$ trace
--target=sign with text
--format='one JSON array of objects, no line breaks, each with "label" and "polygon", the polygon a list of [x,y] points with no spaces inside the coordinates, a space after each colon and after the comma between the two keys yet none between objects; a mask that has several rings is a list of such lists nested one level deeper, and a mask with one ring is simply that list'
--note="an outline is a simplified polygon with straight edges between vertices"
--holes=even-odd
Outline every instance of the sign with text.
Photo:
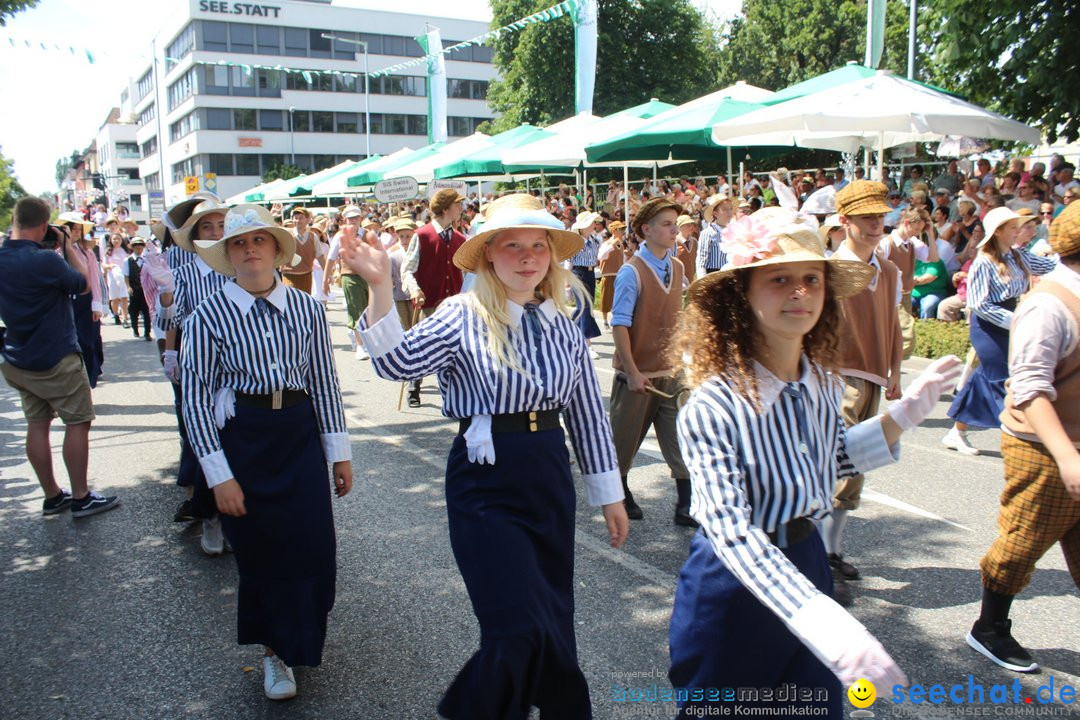
[{"label": "sign with text", "polygon": [[432,180],[427,187],[427,193],[429,199],[440,190],[449,188],[455,190],[462,196],[467,196],[468,185],[465,181],[457,180]]},{"label": "sign with text", "polygon": [[149,191],[148,198],[149,214],[151,219],[159,219],[163,217],[165,213],[165,203],[163,191]]},{"label": "sign with text", "polygon": [[278,6],[238,2],[230,2],[222,0],[199,0],[198,11],[213,13],[233,15],[241,15],[251,17],[264,17],[278,19],[282,8]]},{"label": "sign with text", "polygon": [[240,147],[262,147],[263,142],[261,137],[242,137],[238,137],[238,143]]},{"label": "sign with text", "polygon": [[204,189],[210,192],[216,192],[217,188],[217,173],[205,173],[203,176],[203,185]]},{"label": "sign with text", "polygon": [[387,203],[400,202],[413,199],[418,195],[418,183],[413,177],[400,177],[387,179],[380,182],[374,187],[374,193],[377,201],[381,203]]},{"label": "sign with text", "polygon": [[198,176],[185,176],[185,189],[186,195],[190,196],[198,192],[200,188],[199,180]]}]

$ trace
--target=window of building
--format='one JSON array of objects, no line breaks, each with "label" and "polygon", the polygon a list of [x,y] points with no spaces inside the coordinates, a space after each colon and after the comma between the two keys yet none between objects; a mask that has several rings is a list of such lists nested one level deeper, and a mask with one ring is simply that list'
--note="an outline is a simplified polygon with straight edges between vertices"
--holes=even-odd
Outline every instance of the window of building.
[{"label": "window of building", "polygon": [[281,55],[281,34],[280,30],[277,26],[259,25],[256,28],[256,36],[257,50],[259,54],[276,55]]},{"label": "window of building", "polygon": [[148,191],[161,190],[161,179],[159,174],[155,172],[146,176],[144,179],[144,184]]},{"label": "window of building", "polygon": [[340,112],[336,114],[336,121],[337,125],[336,130],[339,133],[358,133],[358,127],[357,113],[345,112]]},{"label": "window of building", "polygon": [[203,80],[203,92],[213,95],[229,95],[229,70],[226,66],[210,65],[202,66]]},{"label": "window of building", "polygon": [[356,33],[335,31],[333,34],[340,39],[332,41],[334,57],[340,59],[345,59],[349,60],[354,59],[358,51],[362,52],[362,47],[346,40],[357,40]]},{"label": "window of building", "polygon": [[225,108],[206,108],[206,125],[207,129],[216,130],[232,130],[232,111]]},{"label": "window of building", "polygon": [[194,131],[199,129],[198,118],[197,114],[193,111],[170,125],[170,141],[174,142]]},{"label": "window of building", "polygon": [[136,83],[136,103],[140,101],[153,91],[153,82],[154,82],[151,71],[147,71]]},{"label": "window of building", "polygon": [[490,64],[493,63],[493,48],[485,45],[474,45],[472,48],[472,56],[473,62],[477,62]]},{"label": "window of building", "polygon": [[448,97],[467,99],[477,99],[481,100],[486,99],[488,88],[488,81],[457,79],[448,79]]},{"label": "window of building", "polygon": [[314,57],[327,58],[331,57],[332,44],[330,40],[322,37],[323,33],[330,34],[327,30],[311,29],[308,34],[309,36],[310,57]]},{"label": "window of building", "polygon": [[290,113],[292,126],[291,129],[296,132],[310,132],[312,127],[311,122],[311,113],[308,111],[294,111]]},{"label": "window of building", "polygon": [[203,42],[202,49],[209,51],[215,51],[228,52],[228,25],[223,22],[202,20],[201,25]]},{"label": "window of building", "polygon": [[192,67],[168,88],[168,108],[171,110],[176,108],[195,93],[196,81],[196,68]]},{"label": "window of building", "polygon": [[312,90],[331,92],[334,90],[334,76],[325,74],[313,75]]},{"label": "window of building", "polygon": [[152,103],[139,114],[137,123],[140,128],[146,125],[155,119],[155,104]]},{"label": "window of building", "polygon": [[357,77],[354,75],[344,75],[333,76],[335,90],[339,92],[348,92],[353,93],[357,92]]},{"label": "window of building", "polygon": [[154,155],[158,149],[158,143],[157,136],[155,135],[139,146],[140,156],[144,159]]},{"label": "window of building", "polygon": [[306,29],[294,28],[284,28],[284,36],[285,56],[306,57],[308,53],[308,32]]},{"label": "window of building", "polygon": [[209,154],[205,163],[208,169],[208,172],[213,173],[219,176],[230,176],[234,174],[233,159],[233,155],[229,154]]},{"label": "window of building", "polygon": [[141,158],[138,143],[116,142],[116,157],[119,159],[136,159]]},{"label": "window of building", "polygon": [[229,31],[230,50],[234,53],[254,53],[254,26],[248,24],[238,23],[231,23],[228,25]]},{"label": "window of building", "polygon": [[313,132],[334,132],[334,113],[323,111],[312,111]]},{"label": "window of building", "polygon": [[383,116],[383,124],[382,133],[387,134],[403,135],[406,134],[406,124],[405,115],[401,114],[395,114],[385,113]]},{"label": "window of building", "polygon": [[130,210],[136,212],[142,212],[142,194],[129,194],[128,205]]},{"label": "window of building", "polygon": [[427,116],[423,115],[409,115],[407,118],[407,134],[412,135],[426,136],[428,132]]},{"label": "window of building", "polygon": [[307,91],[311,89],[308,82],[301,73],[286,73],[286,90]]},{"label": "window of building", "polygon": [[235,174],[241,176],[260,176],[259,161],[259,154],[237,154],[235,157]]},{"label": "window of building", "polygon": [[259,129],[266,131],[280,131],[284,130],[282,115],[281,110],[259,110]]},{"label": "window of building", "polygon": [[192,157],[171,166],[172,174],[172,183],[182,183],[186,177],[198,175],[195,159],[196,158]]},{"label": "window of building", "polygon": [[316,172],[318,171],[332,167],[337,164],[336,155],[313,155],[313,166]]},{"label": "window of building", "polygon": [[272,168],[279,167],[286,164],[286,156],[281,154],[267,154],[262,156],[262,173],[264,174]]},{"label": "window of building", "polygon": [[246,70],[243,67],[231,67],[231,94],[235,96],[253,96],[256,94],[255,89],[255,72],[250,68]]},{"label": "window of building", "polygon": [[405,47],[405,42],[406,38],[402,36],[397,36],[385,35],[383,38],[383,54],[387,55],[402,56],[406,56]]},{"label": "window of building", "polygon": [[263,69],[257,70],[257,81],[258,95],[262,97],[280,97],[281,93],[281,72],[277,70]]},{"label": "window of building", "polygon": [[248,131],[256,129],[256,117],[255,110],[251,109],[233,109],[233,126],[235,130],[243,130]]},{"label": "window of building", "polygon": [[380,113],[372,113],[370,116],[370,134],[381,134],[383,131],[383,115]]},{"label": "window of building", "polygon": [[297,154],[291,157],[290,162],[294,165],[302,170],[306,173],[310,173],[314,171],[313,158],[312,154]]},{"label": "window of building", "polygon": [[194,23],[189,23],[172,42],[167,47],[165,53],[166,72],[168,72],[176,65],[178,61],[186,56],[194,49],[195,43],[195,28]]}]

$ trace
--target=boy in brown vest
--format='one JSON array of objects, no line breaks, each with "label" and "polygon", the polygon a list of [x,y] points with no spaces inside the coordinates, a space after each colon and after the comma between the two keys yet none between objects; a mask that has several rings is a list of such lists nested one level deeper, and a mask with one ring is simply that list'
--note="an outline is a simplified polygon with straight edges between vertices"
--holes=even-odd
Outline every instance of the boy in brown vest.
[{"label": "boy in brown vest", "polygon": [[902,290],[900,320],[904,359],[909,357],[914,348],[915,336],[915,325],[912,313],[912,293],[915,283],[915,261],[928,262],[936,262],[939,258],[935,242],[928,244],[922,241],[920,237],[926,228],[919,209],[915,207],[908,207],[900,213],[900,224],[888,235],[882,238],[879,247],[883,257],[894,263],[900,269],[902,280]]},{"label": "boy in brown vest", "polygon": [[[884,216],[892,209],[884,202],[888,190],[881,183],[856,180],[836,193],[837,213],[848,234],[834,256],[868,263],[877,269],[876,276],[865,290],[840,302],[850,340],[842,344],[839,372],[845,383],[842,413],[845,423],[849,427],[877,415],[882,387],[890,400],[900,398],[900,372],[902,349],[898,312],[901,288],[900,270],[877,250],[884,231]],[[834,575],[834,598],[843,605],[850,604],[852,598],[845,581],[859,579],[859,570],[842,559],[842,540],[848,512],[859,507],[864,478],[862,474],[838,480],[834,493],[833,514],[823,522],[823,540]]]},{"label": "boy in brown vest", "polygon": [[1002,667],[1019,672],[1037,672],[1039,667],[1030,654],[1011,636],[1011,621],[1008,617],[1012,600],[1029,582],[1037,561],[1056,543],[1060,541],[1073,582],[1080,588],[1080,379],[1080,203],[1071,203],[1051,225],[1049,242],[1060,258],[1060,265],[1045,276],[1023,300],[1012,320],[1009,355],[1010,375],[1004,409],[1001,415],[1005,482],[998,523],[1000,534],[980,563],[983,590],[980,616],[967,636],[968,645]]},{"label": "boy in brown vest", "polygon": [[665,351],[681,310],[685,273],[682,264],[673,255],[681,206],[661,196],[642,205],[632,222],[632,231],[643,240],[640,248],[616,275],[611,325],[615,348],[613,363],[616,375],[611,394],[610,415],[614,442],[622,478],[627,514],[632,519],[641,519],[643,514],[628,487],[627,477],[633,460],[651,424],[654,428],[661,451],[676,483],[678,497],[674,517],[675,524],[693,527],[698,525],[689,515],[691,493],[689,475],[681,456],[676,433],[677,399],[684,388],[681,379],[666,360]]}]

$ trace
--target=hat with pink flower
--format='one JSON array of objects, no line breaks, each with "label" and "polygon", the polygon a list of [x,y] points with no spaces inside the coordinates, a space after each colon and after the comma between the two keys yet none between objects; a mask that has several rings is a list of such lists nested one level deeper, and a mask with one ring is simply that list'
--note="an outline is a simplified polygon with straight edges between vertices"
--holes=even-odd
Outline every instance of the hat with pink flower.
[{"label": "hat with pink flower", "polygon": [[836,298],[844,298],[857,294],[869,284],[875,273],[874,267],[862,261],[841,259],[834,256],[826,256],[815,218],[780,207],[769,207],[728,223],[722,232],[720,248],[727,260],[720,270],[710,273],[695,281],[688,290],[688,298],[692,302],[700,298],[717,284],[743,270],[785,263],[810,262],[825,262],[829,269],[828,281]]}]

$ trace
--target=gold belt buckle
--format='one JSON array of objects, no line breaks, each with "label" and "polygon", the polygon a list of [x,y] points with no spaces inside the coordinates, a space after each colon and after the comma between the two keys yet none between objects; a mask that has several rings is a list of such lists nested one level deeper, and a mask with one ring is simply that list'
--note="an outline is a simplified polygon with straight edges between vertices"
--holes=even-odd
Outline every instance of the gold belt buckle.
[{"label": "gold belt buckle", "polygon": [[534,411],[529,411],[529,432],[535,432],[538,430],[537,417],[537,413]]},{"label": "gold belt buckle", "polygon": [[283,392],[282,390],[275,390],[272,394],[272,410],[279,410],[282,408]]}]

